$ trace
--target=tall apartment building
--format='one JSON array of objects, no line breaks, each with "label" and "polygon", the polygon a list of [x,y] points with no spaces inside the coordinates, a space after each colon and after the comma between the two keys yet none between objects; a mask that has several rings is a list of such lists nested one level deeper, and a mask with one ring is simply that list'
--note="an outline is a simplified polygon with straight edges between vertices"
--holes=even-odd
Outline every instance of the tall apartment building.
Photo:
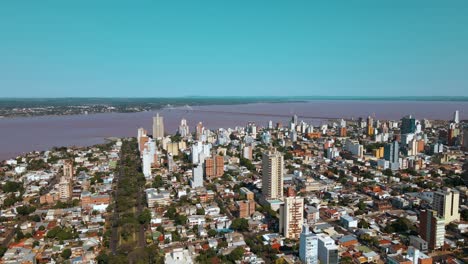
[{"label": "tall apartment building", "polygon": [[65,160],[63,167],[63,176],[67,178],[68,179],[72,179],[73,175],[73,161],[71,160]]},{"label": "tall apartment building", "polygon": [[202,122],[199,122],[196,127],[196,138],[197,140],[201,140],[204,130],[204,128]]},{"label": "tall apartment building", "polygon": [[396,140],[391,143],[387,143],[384,148],[384,159],[389,161],[390,167],[392,170],[396,170],[399,169],[399,147],[398,140],[397,142]]},{"label": "tall apartment building", "polygon": [[282,233],[284,237],[291,239],[299,239],[303,222],[304,206],[304,198],[295,196],[297,197],[286,197],[284,200],[284,204],[281,205],[280,210],[280,218],[279,229],[280,233]]},{"label": "tall apartment building", "polygon": [[253,157],[252,156],[253,149],[251,145],[247,146],[244,146],[243,149],[243,158],[247,159],[252,160]]},{"label": "tall apartment building", "polygon": [[350,152],[354,155],[361,158],[363,157],[364,151],[363,145],[359,144],[360,143],[356,140],[347,139],[345,143],[345,149]]},{"label": "tall apartment building", "polygon": [[154,118],[153,116],[153,138],[163,138],[164,136],[164,121],[162,116],[161,115],[160,117],[158,112],[157,114]]},{"label": "tall apartment building", "polygon": [[428,242],[428,247],[432,250],[440,248],[444,245],[445,231],[445,220],[442,218],[437,216],[437,212],[433,210],[422,210],[420,214],[420,219],[419,234],[424,240]]},{"label": "tall apartment building", "polygon": [[215,157],[205,159],[205,164],[204,162],[205,170],[205,174],[207,178],[221,177],[224,173],[224,157],[219,155],[213,156]]},{"label": "tall apartment building", "polygon": [[318,234],[318,260],[319,258],[321,264],[336,264],[339,262],[338,247],[335,243],[335,242],[330,236],[323,234]]},{"label": "tall apartment building", "polygon": [[465,127],[463,130],[463,134],[462,147],[464,150],[468,150],[468,127]]},{"label": "tall apartment building", "polygon": [[458,190],[454,189],[446,188],[446,187],[442,189],[435,192],[434,191],[433,202],[432,208],[436,211],[438,216],[444,218],[446,225],[454,221],[460,221],[459,204],[460,194]]},{"label": "tall apartment building", "polygon": [[187,124],[187,123],[186,119],[181,119],[181,122],[179,126],[178,133],[179,133],[181,137],[186,137],[190,134],[189,127]]},{"label": "tall apartment building", "polygon": [[72,196],[72,183],[71,179],[65,177],[61,177],[60,181],[58,185],[59,193],[59,199],[63,201],[69,200]]},{"label": "tall apartment building", "polygon": [[304,224],[302,230],[302,232],[300,236],[299,255],[301,261],[305,264],[318,264],[318,237],[314,234],[310,232],[308,224]]},{"label": "tall apartment building", "polygon": [[192,188],[203,187],[203,169],[202,165],[198,165],[192,168],[192,175],[191,186]]},{"label": "tall apartment building", "polygon": [[263,154],[262,163],[262,193],[266,200],[282,199],[283,195],[283,182],[284,166],[284,162],[283,155],[278,152],[269,152]]}]

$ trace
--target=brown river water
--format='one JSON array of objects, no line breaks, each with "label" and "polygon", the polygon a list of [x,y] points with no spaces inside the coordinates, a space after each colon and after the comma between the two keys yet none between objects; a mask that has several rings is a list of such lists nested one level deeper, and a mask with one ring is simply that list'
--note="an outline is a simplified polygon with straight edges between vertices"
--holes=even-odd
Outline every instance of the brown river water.
[{"label": "brown river water", "polygon": [[[299,116],[299,120],[303,120],[316,125],[327,122],[326,118],[355,118],[373,115],[378,119],[400,119],[403,115],[411,114],[418,119],[439,119],[448,120],[452,118],[455,110],[460,110],[460,119],[468,119],[468,102],[388,101],[312,101],[308,102],[262,103],[236,105],[218,105],[193,107],[194,111],[186,107],[170,109],[165,109],[158,111],[164,117],[166,133],[175,133],[182,117],[186,118],[192,132],[199,121],[203,122],[204,126],[211,129],[244,126],[250,121],[256,122],[258,126],[267,126],[269,120],[286,124],[294,113]],[[156,112],[141,112],[137,113],[109,113],[86,115],[9,118],[0,119],[0,161],[23,153],[35,150],[46,150],[56,146],[87,146],[104,142],[107,137],[119,137],[136,136],[138,127],[145,127],[151,134],[152,118]]]}]

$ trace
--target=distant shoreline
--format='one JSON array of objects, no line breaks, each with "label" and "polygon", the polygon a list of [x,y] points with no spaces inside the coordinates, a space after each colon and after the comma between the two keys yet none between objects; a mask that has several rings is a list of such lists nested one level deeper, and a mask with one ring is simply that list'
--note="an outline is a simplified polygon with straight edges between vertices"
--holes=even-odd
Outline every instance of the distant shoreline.
[{"label": "distant shoreline", "polygon": [[275,96],[263,97],[228,97],[191,97],[131,98],[100,98],[96,97],[82,98],[73,97],[65,98],[0,98],[0,115],[2,119],[15,118],[21,118],[47,116],[67,116],[88,114],[90,115],[102,113],[133,113],[149,111],[156,111],[174,107],[188,107],[218,105],[240,105],[258,103],[297,103],[327,101],[397,102],[468,102],[468,97],[462,96],[458,97],[450,96],[398,96],[388,97],[366,96],[300,96],[279,97]]}]

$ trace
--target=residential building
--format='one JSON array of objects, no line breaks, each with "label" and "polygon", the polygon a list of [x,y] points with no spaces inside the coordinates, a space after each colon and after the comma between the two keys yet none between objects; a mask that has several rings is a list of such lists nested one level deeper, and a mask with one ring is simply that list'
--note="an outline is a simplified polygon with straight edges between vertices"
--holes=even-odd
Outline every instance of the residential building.
[{"label": "residential building", "polygon": [[284,237],[291,239],[299,239],[303,222],[304,208],[304,198],[295,196],[297,197],[285,197],[284,202],[280,207],[280,222],[279,229],[280,233],[282,233]]},{"label": "residential building", "polygon": [[445,187],[438,191],[434,192],[432,208],[436,211],[438,216],[444,218],[446,225],[454,221],[460,221],[459,204],[460,194],[458,190]]},{"label": "residential building", "polygon": [[266,200],[282,199],[283,195],[283,187],[284,165],[284,161],[283,156],[280,152],[273,152],[263,153],[262,166],[262,193]]},{"label": "residential building", "polygon": [[205,164],[204,162],[205,170],[205,174],[207,178],[221,177],[224,173],[224,157],[219,155],[213,156],[215,157],[205,159]]},{"label": "residential building", "polygon": [[440,248],[444,245],[445,231],[445,220],[442,218],[437,216],[437,212],[433,210],[422,210],[420,214],[420,219],[419,234],[424,240],[428,242],[428,247],[432,250]]},{"label": "residential building", "polygon": [[154,118],[153,116],[153,138],[163,138],[164,136],[164,121],[162,116],[161,115],[160,117],[158,112],[157,114]]},{"label": "residential building", "polygon": [[320,264],[335,264],[339,263],[338,247],[335,243],[335,242],[331,237],[327,235],[322,233],[317,235],[318,239],[318,259],[320,260]]},{"label": "residential building", "polygon": [[304,224],[302,228],[302,233],[300,234],[299,257],[304,264],[318,264],[318,239],[316,235],[310,232],[308,224]]}]

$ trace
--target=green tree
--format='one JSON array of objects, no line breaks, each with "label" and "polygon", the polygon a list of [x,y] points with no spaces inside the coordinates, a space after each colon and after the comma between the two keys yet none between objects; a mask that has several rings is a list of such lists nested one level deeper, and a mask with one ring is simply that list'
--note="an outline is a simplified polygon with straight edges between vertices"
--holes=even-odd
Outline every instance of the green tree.
[{"label": "green tree", "polygon": [[227,257],[230,261],[234,262],[238,260],[241,260],[243,256],[245,251],[244,248],[240,247],[238,247],[234,249]]},{"label": "green tree", "polygon": [[65,259],[69,259],[70,258],[72,253],[71,250],[72,249],[67,248],[63,250],[61,254],[61,257]]},{"label": "green tree", "polygon": [[237,218],[232,221],[231,228],[237,231],[248,231],[249,226],[248,225],[248,220],[247,220],[243,218]]},{"label": "green tree", "polygon": [[147,225],[151,220],[151,212],[147,209],[145,209],[138,217],[138,222],[139,220],[140,224]]}]

